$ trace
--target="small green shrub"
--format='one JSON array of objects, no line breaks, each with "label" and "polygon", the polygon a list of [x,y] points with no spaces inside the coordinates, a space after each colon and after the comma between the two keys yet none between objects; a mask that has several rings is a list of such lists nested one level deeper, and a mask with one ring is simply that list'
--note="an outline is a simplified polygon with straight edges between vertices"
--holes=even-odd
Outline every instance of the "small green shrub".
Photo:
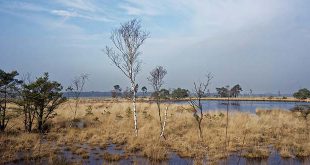
[{"label": "small green shrub", "polygon": [[86,110],[86,115],[85,113],[86,116],[93,115],[92,109],[92,105],[89,105]]}]

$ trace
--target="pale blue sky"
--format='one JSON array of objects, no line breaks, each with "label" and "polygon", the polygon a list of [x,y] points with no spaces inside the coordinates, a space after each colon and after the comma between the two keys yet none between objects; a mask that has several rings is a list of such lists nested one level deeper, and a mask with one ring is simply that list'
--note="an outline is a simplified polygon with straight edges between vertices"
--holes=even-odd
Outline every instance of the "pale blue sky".
[{"label": "pale blue sky", "polygon": [[68,86],[73,77],[81,73],[87,73],[91,75],[86,90],[103,91],[110,91],[115,83],[123,87],[127,86],[128,81],[117,68],[112,65],[107,57],[101,50],[107,45],[111,45],[109,38],[111,30],[127,20],[134,18],[141,19],[143,27],[150,32],[151,36],[140,50],[144,53],[140,56],[143,61],[142,70],[138,77],[138,83],[150,87],[147,83],[146,78],[151,69],[158,65],[166,67],[168,71],[165,88],[183,87],[192,90],[194,81],[201,80],[208,71],[214,74],[211,91],[216,87],[240,83],[246,93],[251,89],[256,93],[262,93],[273,92],[290,93],[302,87],[310,88],[310,1],[306,0],[183,0],[124,0],[120,1],[102,0],[26,0],[22,1],[12,0],[0,0],[0,59],[1,63],[0,68],[9,71],[15,69],[22,74],[29,72],[35,77],[40,75],[44,72],[49,72],[52,79],[60,81],[64,86]]}]

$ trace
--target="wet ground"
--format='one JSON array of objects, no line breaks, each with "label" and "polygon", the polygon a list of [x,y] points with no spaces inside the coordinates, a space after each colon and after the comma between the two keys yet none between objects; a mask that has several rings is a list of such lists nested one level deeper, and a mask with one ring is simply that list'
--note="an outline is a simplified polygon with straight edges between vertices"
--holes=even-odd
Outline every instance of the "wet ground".
[{"label": "wet ground", "polygon": [[[175,153],[170,153],[168,160],[158,162],[154,161],[142,156],[139,153],[135,154],[129,154],[122,150],[122,146],[118,146],[114,144],[111,144],[106,147],[102,148],[98,147],[91,147],[85,144],[81,145],[77,145],[77,147],[87,152],[83,154],[78,154],[73,152],[64,146],[59,153],[59,157],[69,162],[73,162],[81,164],[99,165],[104,164],[159,164],[185,165],[190,164],[197,163],[208,164],[207,159],[203,160],[195,160],[191,158],[182,158]],[[250,159],[242,157],[237,153],[230,156],[226,159],[220,160],[217,164],[224,165],[249,165],[247,164],[256,165],[266,164],[279,165],[306,165],[310,164],[310,158],[291,158],[285,159],[280,156],[275,150],[272,150],[270,156],[265,159]],[[21,160],[13,163],[9,163],[10,165],[23,164],[45,164],[46,160],[40,160],[27,162],[26,160]],[[23,154],[19,153],[19,157],[23,156]],[[117,160],[112,162],[112,159]],[[28,154],[30,153],[23,153]]]}]

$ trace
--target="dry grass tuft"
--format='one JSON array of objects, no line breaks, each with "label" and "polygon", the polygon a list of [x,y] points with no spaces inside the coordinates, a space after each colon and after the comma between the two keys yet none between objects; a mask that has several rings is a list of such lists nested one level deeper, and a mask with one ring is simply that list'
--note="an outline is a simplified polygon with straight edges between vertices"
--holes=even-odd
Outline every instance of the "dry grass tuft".
[{"label": "dry grass tuft", "polygon": [[103,159],[107,160],[108,161],[118,161],[122,159],[122,156],[119,154],[113,154],[106,152],[105,151],[102,155]]}]

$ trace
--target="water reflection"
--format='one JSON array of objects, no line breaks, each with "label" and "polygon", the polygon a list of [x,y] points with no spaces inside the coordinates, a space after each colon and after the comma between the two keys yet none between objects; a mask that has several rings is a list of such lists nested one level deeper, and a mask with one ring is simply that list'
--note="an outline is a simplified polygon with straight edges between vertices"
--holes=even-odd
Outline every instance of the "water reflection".
[{"label": "water reflection", "polygon": [[219,162],[220,165],[249,165],[247,164],[256,165],[298,165],[309,165],[310,163],[310,159],[308,158],[282,158],[276,150],[273,150],[270,155],[267,159],[259,159],[261,158],[250,159],[242,157],[237,156],[239,155],[234,154],[230,156],[226,159]]}]

